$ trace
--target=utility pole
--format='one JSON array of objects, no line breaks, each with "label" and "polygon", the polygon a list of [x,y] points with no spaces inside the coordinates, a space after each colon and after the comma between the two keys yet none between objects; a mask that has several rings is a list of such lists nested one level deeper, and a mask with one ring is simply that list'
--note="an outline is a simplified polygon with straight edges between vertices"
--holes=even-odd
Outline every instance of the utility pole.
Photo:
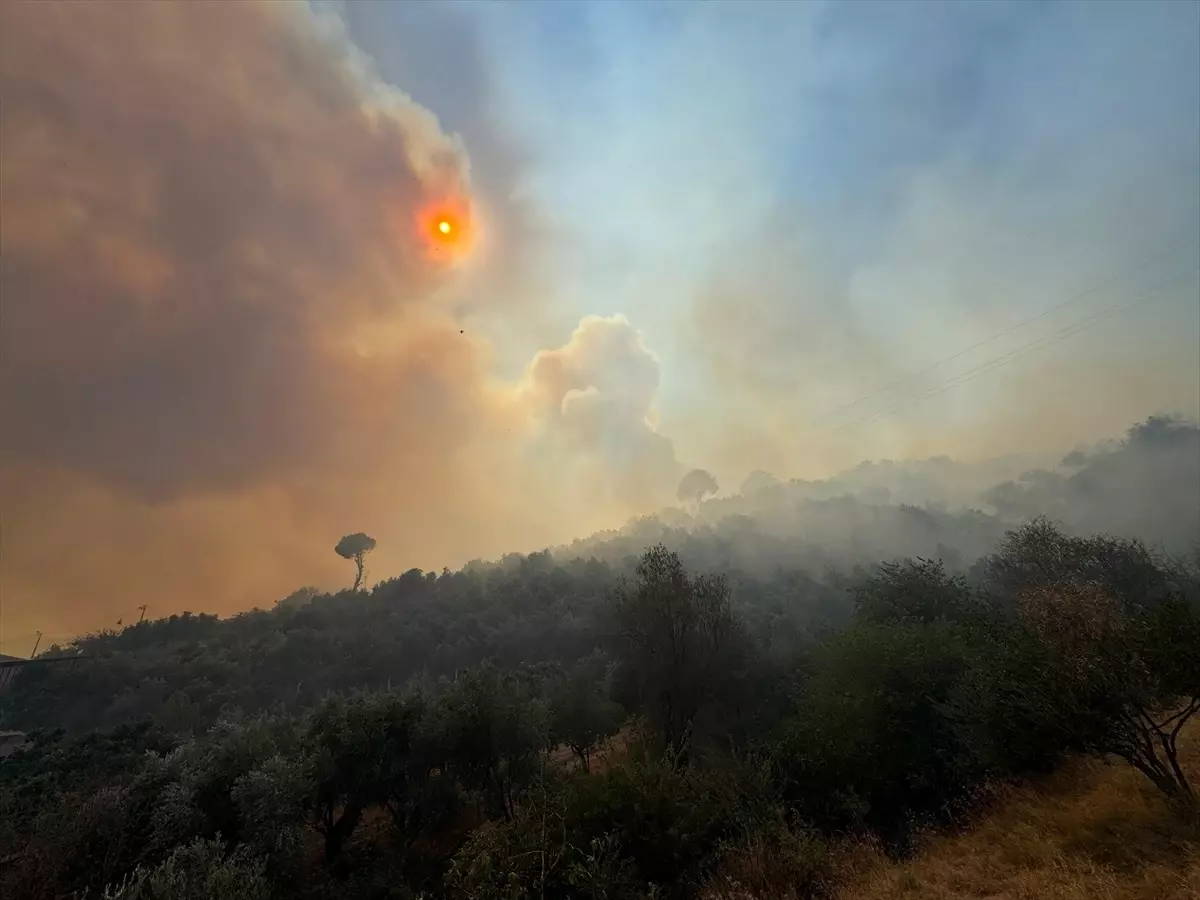
[{"label": "utility pole", "polygon": [[38,630],[37,634],[37,638],[30,658],[33,659],[36,655],[37,650],[42,636],[42,632]]},{"label": "utility pole", "polygon": [[143,605],[139,607],[141,614],[137,624],[141,624],[144,619],[145,614],[147,609],[147,605]]}]

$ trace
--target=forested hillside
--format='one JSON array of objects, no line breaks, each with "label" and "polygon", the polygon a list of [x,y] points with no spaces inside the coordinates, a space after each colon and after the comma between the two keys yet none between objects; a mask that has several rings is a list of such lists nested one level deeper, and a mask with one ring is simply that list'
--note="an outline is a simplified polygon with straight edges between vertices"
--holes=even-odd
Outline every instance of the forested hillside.
[{"label": "forested hillside", "polygon": [[0,892],[6,897],[218,898],[831,897],[844,888],[838,862],[861,846],[902,861],[932,833],[949,833],[976,817],[986,789],[1038,779],[1079,758],[1118,762],[1159,797],[1181,836],[1196,826],[1198,778],[1178,741],[1200,707],[1200,555],[1185,552],[1200,536],[1200,431],[1170,420],[1149,420],[1119,445],[1063,461],[1067,471],[1037,473],[989,490],[976,508],[910,504],[890,505],[879,483],[784,483],[760,476],[743,493],[561,548],[435,574],[414,570],[363,589],[325,595],[306,588],[273,607],[228,618],[186,613],[90,636],[47,652],[80,657],[74,663],[27,668],[0,695],[1,727],[29,732],[30,744],[0,765]]},{"label": "forested hillside", "polygon": [[1006,529],[1045,514],[1075,535],[1107,533],[1138,538],[1170,554],[1191,554],[1200,540],[1200,427],[1165,415],[1131,427],[1123,440],[1072,452],[1050,468],[1024,469],[1022,459],[1003,459],[968,465],[942,457],[916,462],[866,462],[825,481],[782,480],[764,472],[752,473],[738,492],[706,500],[691,513],[676,509],[638,521],[619,532],[602,533],[558,549],[560,558],[591,557],[617,562],[659,539],[680,552],[689,565],[724,570],[734,567],[759,572],[778,567],[818,570],[826,564],[844,567],[908,555],[933,556],[964,566],[990,551]]}]

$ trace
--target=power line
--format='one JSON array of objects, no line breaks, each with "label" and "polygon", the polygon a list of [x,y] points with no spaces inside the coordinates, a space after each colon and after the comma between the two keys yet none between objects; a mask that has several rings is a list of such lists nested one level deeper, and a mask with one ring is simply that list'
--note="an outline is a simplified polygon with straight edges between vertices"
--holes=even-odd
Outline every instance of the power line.
[{"label": "power line", "polygon": [[[1137,298],[1117,303],[1074,321],[1052,333],[1040,337],[964,372],[931,389],[924,394],[909,402],[867,415],[834,429],[838,432],[881,418],[919,403],[973,380],[979,376],[1003,367],[1033,352],[1064,340],[1125,310],[1154,299],[1156,295],[1149,293]],[[1148,289],[1153,292],[1183,279],[1177,277],[1164,280]],[[1189,272],[1189,276],[1200,272]]]},{"label": "power line", "polygon": [[1116,272],[1090,287],[1071,295],[1054,305],[1022,320],[958,352],[929,364],[857,399],[825,413],[818,419],[816,424],[822,423],[871,399],[890,392],[896,387],[909,383],[924,374],[947,363],[955,360],[991,342],[1021,329],[1055,312],[1073,304],[1097,292],[1123,276],[1137,272],[1172,255],[1192,242],[1191,228],[1187,228],[1188,236],[1168,245],[1167,249],[1145,259],[1130,269]]},{"label": "power line", "polygon": [[[947,267],[952,267],[968,259],[974,251],[986,243],[995,243],[996,233],[981,232],[969,239],[953,253],[947,262]],[[1089,206],[1094,207],[1113,205],[1128,207],[1129,203],[1123,202],[1126,197],[1144,194],[1144,185],[1134,182],[1124,186],[1116,197],[1097,195]],[[1038,233],[1053,230],[1053,224],[1049,215],[1043,212],[1039,220],[1035,219],[1033,224],[1015,229],[1014,234],[1021,239],[1035,237]],[[1193,168],[1189,163],[1171,167],[1166,167],[1165,171],[1174,174],[1176,170],[1184,174],[1190,174]],[[1018,280],[1017,285],[1022,286],[1033,282],[1033,278]],[[1077,215],[1086,216],[1089,210],[1085,208],[1078,211]],[[1051,222],[1050,227],[1043,227],[1047,222]],[[993,212],[996,205],[994,201],[992,207]]]},{"label": "power line", "polygon": [[[1070,337],[1105,320],[1120,314],[1126,310],[1154,299],[1154,295],[1147,294],[1134,300],[1114,304],[1067,325],[1060,329],[958,375],[948,382],[941,388],[927,392],[926,396],[933,396],[948,389],[970,381],[992,369],[999,368],[1040,349]],[[1155,286],[1150,290],[1156,290],[1180,279],[1169,279]]]},{"label": "power line", "polygon": [[[911,401],[863,417],[835,431],[880,418],[919,403],[973,380],[979,376],[1003,367],[1046,346],[1059,342],[1139,304],[1155,299],[1155,295],[1147,294],[1138,298],[1117,303],[1070,323],[1056,331],[1038,338],[962,373]],[[1153,286],[1150,290],[1155,291],[1183,278],[1171,278]]]}]

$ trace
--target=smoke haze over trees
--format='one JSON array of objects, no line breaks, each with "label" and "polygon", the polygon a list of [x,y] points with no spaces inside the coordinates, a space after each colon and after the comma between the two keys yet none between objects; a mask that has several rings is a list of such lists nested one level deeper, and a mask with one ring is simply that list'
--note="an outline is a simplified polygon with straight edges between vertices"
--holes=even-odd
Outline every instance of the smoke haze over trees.
[{"label": "smoke haze over trees", "polygon": [[[976,830],[1008,793],[1119,771],[1122,804],[1088,794],[1086,815],[1054,813],[1084,834],[1050,845],[1027,819],[982,867],[987,888],[941,865],[948,892],[975,896],[1042,896],[1038,879],[994,876],[996,855],[1054,870],[1055,896],[1112,900],[1191,895],[1200,884],[1200,3],[0,3],[0,896],[22,900],[864,900],[851,888],[864,853],[899,867]],[[928,887],[906,869],[893,896]]]},{"label": "smoke haze over trees", "polygon": [[[673,897],[707,897],[752,856],[771,868],[767,883],[816,897],[831,884],[841,841],[873,840],[903,855],[921,831],[962,821],[980,784],[1052,771],[1073,753],[1125,762],[1174,809],[1182,830],[1197,816],[1196,775],[1179,742],[1200,707],[1200,558],[1171,560],[1134,538],[1068,535],[1044,517],[1000,533],[985,553],[965,566],[939,557],[866,560],[870,539],[828,552],[806,537],[798,554],[748,532],[741,516],[692,530],[667,529],[679,552],[659,544],[621,558],[636,533],[595,543],[600,559],[546,551],[436,574],[413,570],[364,590],[322,595],[303,588],[275,607],[223,620],[209,614],[172,616],[90,636],[48,654],[83,656],[76,663],[30,668],[0,697],[0,723],[29,731],[30,744],[0,766],[1,835],[13,852],[1,878],[6,893],[34,898],[107,885],[121,896],[240,896],[377,897],[383,883],[438,896],[504,897],[510,888],[572,898],[581,878],[617,896],[646,896],[655,883]],[[845,501],[803,501],[804,512],[857,528],[906,526],[946,548],[969,516]]]}]

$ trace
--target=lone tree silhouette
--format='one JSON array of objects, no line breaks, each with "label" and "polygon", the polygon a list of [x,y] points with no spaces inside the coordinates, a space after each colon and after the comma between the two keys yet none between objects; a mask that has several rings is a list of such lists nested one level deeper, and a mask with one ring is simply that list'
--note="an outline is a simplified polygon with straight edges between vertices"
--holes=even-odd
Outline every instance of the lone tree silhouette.
[{"label": "lone tree silhouette", "polygon": [[363,580],[365,555],[376,548],[376,540],[364,533],[359,532],[342,537],[334,548],[338,555],[348,560],[353,560],[356,565],[356,577],[352,590],[358,590]]},{"label": "lone tree silhouette", "polygon": [[717,481],[710,473],[702,469],[694,469],[686,474],[680,482],[677,492],[677,498],[682,502],[694,502],[698,508],[705,496],[715,494],[719,488]]}]

